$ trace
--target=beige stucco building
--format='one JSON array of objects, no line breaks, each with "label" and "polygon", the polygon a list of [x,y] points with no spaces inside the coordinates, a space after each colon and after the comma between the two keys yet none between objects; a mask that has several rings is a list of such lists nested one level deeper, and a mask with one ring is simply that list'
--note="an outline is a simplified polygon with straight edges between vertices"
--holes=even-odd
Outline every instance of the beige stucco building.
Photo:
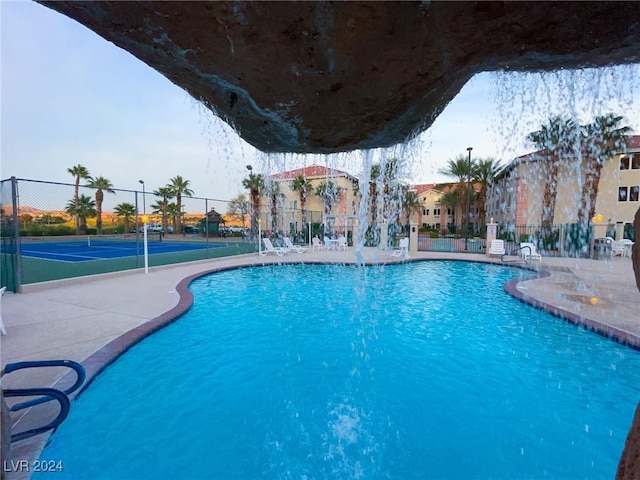
[{"label": "beige stucco building", "polygon": [[[547,159],[538,151],[515,159],[502,170],[493,185],[488,188],[486,209],[488,218],[493,217],[501,226],[535,226],[541,224],[543,197],[546,179],[541,164]],[[617,237],[623,237],[625,229],[629,231],[635,213],[640,205],[640,136],[630,136],[628,149],[613,156],[603,165],[596,203],[596,214],[602,217],[602,221],[609,226],[609,233],[615,228]],[[578,207],[582,191],[583,172],[586,168],[586,160],[569,159],[561,162],[559,166],[553,224],[577,223],[578,218]]]},{"label": "beige stucco building", "polygon": [[[465,185],[455,185],[448,186],[433,184],[419,184],[412,187],[416,192],[420,201],[421,208],[418,213],[418,224],[420,228],[434,230],[440,232],[449,233],[448,228],[448,224],[456,224],[459,228],[465,221],[463,214],[464,210],[461,205],[452,210],[441,204],[441,197],[450,190],[456,188],[465,188]],[[469,219],[469,224],[474,226],[474,231],[480,231],[479,218],[480,217],[479,206],[475,201],[471,201]],[[475,184],[470,187],[477,192],[479,185]]]},{"label": "beige stucco building", "polygon": [[[306,167],[287,171],[265,177],[265,183],[275,185],[277,193],[277,230],[288,235],[303,231],[300,193],[293,190],[293,181],[299,176],[303,176],[311,183],[313,191],[308,193],[305,204],[307,212],[307,223],[324,224],[327,216],[331,217],[332,227],[344,229],[345,222],[352,226],[353,219],[358,213],[359,203],[358,178],[344,171],[314,164]],[[260,198],[260,217],[263,227],[267,231],[271,230],[272,220],[271,209],[272,199],[268,194]],[[323,182],[332,182],[335,186],[335,195],[329,212],[325,212],[325,201],[314,192]]]}]

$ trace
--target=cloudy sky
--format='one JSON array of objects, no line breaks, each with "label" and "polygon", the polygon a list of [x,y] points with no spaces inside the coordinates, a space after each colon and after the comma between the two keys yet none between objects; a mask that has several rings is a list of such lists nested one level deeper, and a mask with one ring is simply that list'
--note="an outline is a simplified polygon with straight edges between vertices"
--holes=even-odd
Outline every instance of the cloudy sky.
[{"label": "cloudy sky", "polygon": [[[36,3],[3,1],[0,5],[1,21],[1,83],[2,102],[1,121],[1,176],[73,183],[67,168],[78,163],[87,167],[92,175],[107,177],[118,189],[141,189],[138,179],[144,179],[147,191],[156,189],[178,174],[191,181],[195,195],[228,200],[242,191],[241,180],[246,174],[245,165],[250,164],[267,174],[278,168],[293,168],[307,164],[328,162],[355,175],[362,171],[362,153],[329,157],[289,155],[285,157],[264,156],[237,136],[228,126],[205,110],[187,94],[148,66],[74,21]],[[407,175],[413,183],[439,182],[445,180],[437,171],[450,159],[473,147],[473,157],[494,157],[504,162],[533,149],[523,138],[553,114],[573,115],[584,123],[596,115],[613,111],[625,115],[628,124],[640,134],[640,65],[605,69],[537,75],[487,73],[474,77],[448,106],[432,127],[401,153],[409,157]]]}]

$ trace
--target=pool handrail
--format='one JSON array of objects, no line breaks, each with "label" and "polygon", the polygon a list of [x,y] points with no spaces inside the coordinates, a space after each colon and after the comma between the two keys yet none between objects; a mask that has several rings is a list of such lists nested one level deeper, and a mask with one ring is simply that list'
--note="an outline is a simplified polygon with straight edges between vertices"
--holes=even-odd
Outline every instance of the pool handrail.
[{"label": "pool handrail", "polygon": [[[70,360],[42,360],[40,361],[26,361],[7,364],[0,374],[1,376],[21,369],[43,367],[68,367],[75,371],[77,376],[76,381],[72,386],[62,392],[66,397],[75,391],[84,383],[86,376],[85,369],[80,363]],[[10,410],[15,411],[32,406],[48,402],[53,399],[43,397],[34,399],[29,401],[16,404]],[[58,389],[53,390],[60,391]]]},{"label": "pool handrail", "polygon": [[[60,404],[60,411],[55,419],[45,425],[10,435],[10,442],[14,442],[28,438],[45,432],[49,430],[57,428],[66,418],[70,409],[70,402],[68,396],[61,391],[53,388],[27,388],[25,389],[9,389],[3,390],[3,396],[8,397],[39,396],[39,400],[47,397],[47,399],[38,403],[48,402],[56,399]],[[23,403],[14,405],[10,410],[17,411],[28,407],[28,401]],[[22,405],[19,409],[15,407]]]}]

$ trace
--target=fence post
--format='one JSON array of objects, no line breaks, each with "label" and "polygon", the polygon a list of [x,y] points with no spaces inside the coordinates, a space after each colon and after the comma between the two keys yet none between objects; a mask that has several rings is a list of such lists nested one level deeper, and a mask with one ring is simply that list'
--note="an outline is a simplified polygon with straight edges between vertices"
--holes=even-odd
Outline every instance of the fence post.
[{"label": "fence post", "polygon": [[12,193],[13,221],[15,244],[14,267],[14,272],[15,292],[21,292],[22,276],[21,240],[20,236],[19,209],[19,205],[18,182],[15,176],[11,176]]}]

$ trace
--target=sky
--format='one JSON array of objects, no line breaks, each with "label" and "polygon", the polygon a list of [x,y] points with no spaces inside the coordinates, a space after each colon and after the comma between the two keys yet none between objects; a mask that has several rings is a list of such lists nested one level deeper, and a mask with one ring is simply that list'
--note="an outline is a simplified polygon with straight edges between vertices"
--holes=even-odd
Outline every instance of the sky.
[{"label": "sky", "polygon": [[[0,1],[1,29],[1,149],[0,176],[71,183],[75,180],[66,169],[77,164],[85,165],[93,176],[106,176],[117,189],[141,190],[140,179],[144,180],[146,192],[156,190],[178,174],[189,180],[195,196],[227,200],[245,191],[241,185],[248,163],[263,174],[318,163],[340,168],[356,176],[362,173],[362,152],[329,156],[315,155],[264,155],[245,142],[228,126],[155,70],[71,19],[33,2]],[[407,156],[405,176],[410,183],[436,183],[448,180],[438,172],[454,157],[467,154],[467,147],[472,147],[473,158],[492,157],[504,163],[533,150],[533,146],[525,141],[526,134],[537,129],[553,114],[570,115],[585,123],[610,110],[625,116],[626,123],[640,135],[640,65],[572,72],[564,71],[549,74],[485,73],[473,77],[430,128],[406,146],[372,152],[375,159],[387,155]]]}]

